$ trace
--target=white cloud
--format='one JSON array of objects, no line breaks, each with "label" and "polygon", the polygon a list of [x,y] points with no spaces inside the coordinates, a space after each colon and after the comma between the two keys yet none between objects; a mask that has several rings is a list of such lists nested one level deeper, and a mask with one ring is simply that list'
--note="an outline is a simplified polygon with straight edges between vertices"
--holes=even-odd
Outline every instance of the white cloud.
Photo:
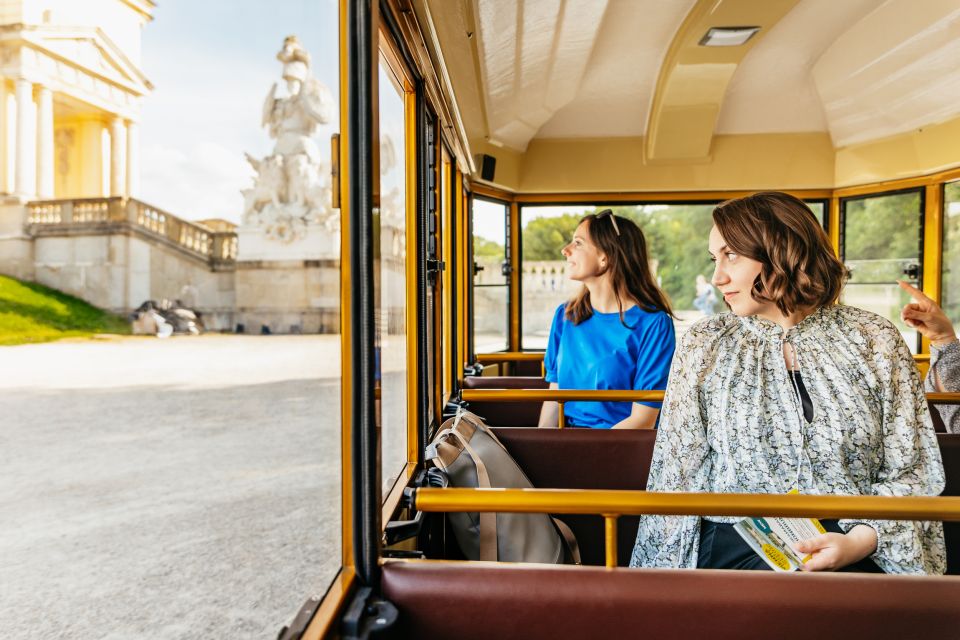
[{"label": "white cloud", "polygon": [[189,147],[186,152],[179,148],[157,144],[143,148],[142,199],[175,215],[187,219],[222,218],[238,223],[242,214],[243,199],[239,191],[250,186],[254,172],[240,152],[209,141],[201,141]]}]

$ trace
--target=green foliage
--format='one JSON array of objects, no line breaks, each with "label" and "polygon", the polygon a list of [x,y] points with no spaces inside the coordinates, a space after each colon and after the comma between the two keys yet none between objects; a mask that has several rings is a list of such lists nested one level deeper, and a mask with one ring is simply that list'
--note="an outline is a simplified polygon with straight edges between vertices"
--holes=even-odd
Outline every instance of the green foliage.
[{"label": "green foliage", "polygon": [[485,258],[496,260],[503,260],[505,254],[505,250],[504,246],[494,241],[475,235],[473,238],[473,245],[474,257],[478,262]]},{"label": "green foliage", "polygon": [[38,284],[23,282],[4,276],[0,276],[0,345],[20,344],[51,341],[66,337],[83,337],[98,333],[128,334],[131,328],[126,320],[103,311],[79,299]]},{"label": "green foliage", "polygon": [[853,200],[846,203],[844,237],[845,235],[844,261],[893,259],[918,259],[920,244],[920,194],[916,192]]},{"label": "green foliage", "polygon": [[633,219],[643,231],[646,238],[650,257],[657,262],[655,275],[661,287],[668,295],[675,309],[692,309],[696,290],[696,276],[702,274],[709,280],[712,276],[713,266],[708,251],[708,240],[712,222],[713,204],[680,204],[682,205],[629,207],[624,211],[616,210],[617,214]]},{"label": "green foliage", "polygon": [[[638,224],[647,239],[649,256],[656,264],[655,276],[676,309],[690,309],[696,293],[696,275],[702,274],[709,279],[713,269],[707,249],[709,231],[712,225],[712,205],[622,206],[613,207],[614,214],[631,219]],[[524,260],[562,260],[560,249],[569,242],[582,215],[567,214],[562,216],[537,218],[526,224],[522,235]]]},{"label": "green foliage", "polygon": [[945,185],[944,200],[944,208],[947,213],[943,222],[942,285],[942,296],[943,308],[956,327],[960,322],[960,215],[950,215],[951,206],[956,207],[960,202],[960,181]]},{"label": "green foliage", "polygon": [[523,256],[524,260],[535,261],[562,261],[561,248],[570,242],[582,216],[575,214],[565,214],[557,217],[541,217],[533,219],[523,228],[522,235]]}]

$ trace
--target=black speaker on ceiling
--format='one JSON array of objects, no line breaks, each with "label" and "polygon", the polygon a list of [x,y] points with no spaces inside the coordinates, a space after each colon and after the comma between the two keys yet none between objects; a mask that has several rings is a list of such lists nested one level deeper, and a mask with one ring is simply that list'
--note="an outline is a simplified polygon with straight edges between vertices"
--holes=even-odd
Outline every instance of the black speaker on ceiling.
[{"label": "black speaker on ceiling", "polygon": [[494,180],[496,163],[496,158],[493,156],[485,154],[479,154],[478,158],[480,167],[480,175],[481,179],[492,182]]}]

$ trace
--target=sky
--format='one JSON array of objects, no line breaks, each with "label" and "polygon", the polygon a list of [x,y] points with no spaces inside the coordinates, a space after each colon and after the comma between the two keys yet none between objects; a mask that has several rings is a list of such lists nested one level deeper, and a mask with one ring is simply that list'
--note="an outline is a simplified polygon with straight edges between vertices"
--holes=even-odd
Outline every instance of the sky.
[{"label": "sky", "polygon": [[331,0],[158,0],[153,19],[143,29],[142,68],[155,89],[143,100],[141,126],[141,200],[187,220],[222,218],[239,223],[243,202],[240,190],[251,186],[254,174],[244,157],[245,151],[260,159],[270,153],[274,144],[261,124],[263,103],[274,81],[282,87],[281,64],[275,57],[287,35],[297,35],[311,56],[313,74],[330,89],[335,101],[333,122],[318,129],[315,139],[323,155],[329,147],[329,136],[337,130],[338,62],[337,1]]}]

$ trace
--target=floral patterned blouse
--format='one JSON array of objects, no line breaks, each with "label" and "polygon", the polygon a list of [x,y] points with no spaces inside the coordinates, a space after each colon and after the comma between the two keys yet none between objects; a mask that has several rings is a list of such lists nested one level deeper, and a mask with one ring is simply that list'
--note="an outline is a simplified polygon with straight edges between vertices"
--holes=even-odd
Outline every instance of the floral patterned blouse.
[{"label": "floral patterned blouse", "polygon": [[[786,332],[777,324],[754,316],[740,318],[729,312],[699,321],[684,335],[673,362],[648,483],[648,490],[732,493],[786,493],[795,487],[807,494],[904,496],[937,495],[944,489],[944,472],[935,433],[914,361],[898,330],[887,320],[870,312],[837,304],[819,309]],[[944,573],[946,561],[941,522],[840,520],[845,531],[862,522],[876,529],[879,547],[871,557],[886,573]],[[651,515],[642,517],[630,566],[693,568],[697,565],[700,517]],[[807,424],[783,357],[783,342],[790,343],[814,408],[813,420]],[[742,518],[710,517],[712,521],[732,523]]]},{"label": "floral patterned blouse", "polygon": [[[923,384],[927,392],[937,392],[934,376],[934,371],[938,375],[945,390],[949,392],[955,392],[960,390],[960,343],[956,340],[942,346],[931,345],[931,364]],[[960,405],[939,405],[937,409],[949,433],[960,433]]]}]

